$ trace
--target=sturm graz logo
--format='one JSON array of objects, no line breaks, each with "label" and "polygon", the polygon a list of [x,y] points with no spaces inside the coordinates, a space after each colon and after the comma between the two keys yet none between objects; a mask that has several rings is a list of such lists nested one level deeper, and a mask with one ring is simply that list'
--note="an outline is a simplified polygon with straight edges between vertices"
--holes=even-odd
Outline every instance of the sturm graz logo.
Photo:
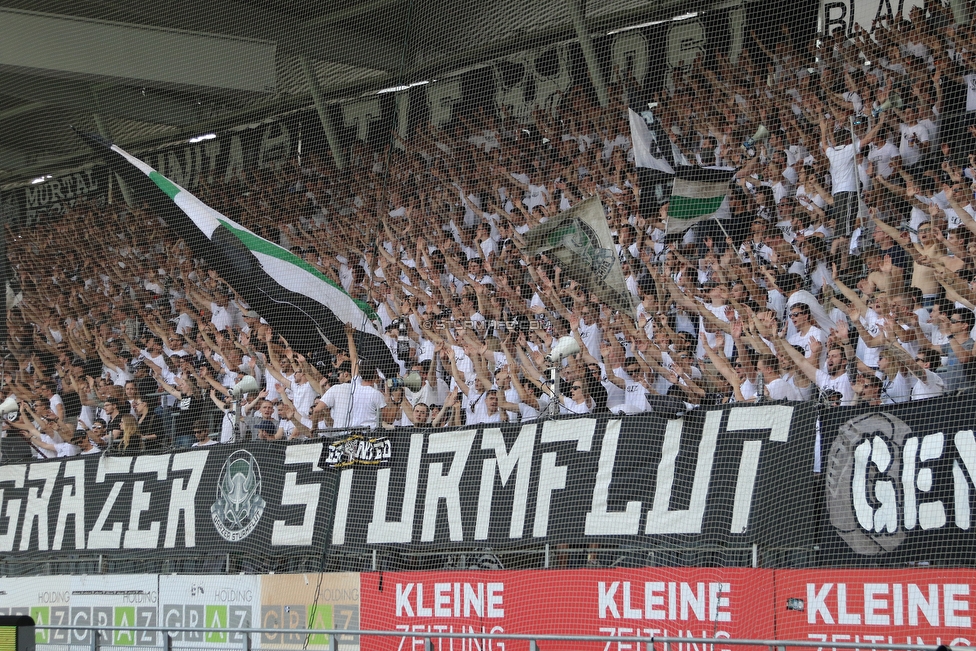
[{"label": "sturm graz logo", "polygon": [[841,426],[831,447],[828,461],[826,482],[828,507],[831,524],[853,551],[865,555],[874,555],[892,551],[904,541],[907,533],[899,521],[898,496],[903,494],[901,476],[901,454],[906,437],[911,435],[911,428],[897,417],[886,413],[871,413],[852,419]]},{"label": "sturm graz logo", "polygon": [[212,520],[219,534],[228,542],[237,542],[246,538],[256,527],[263,513],[266,503],[261,495],[262,483],[259,465],[254,457],[246,450],[238,450],[229,456],[225,462],[218,482],[216,500],[211,509]]}]

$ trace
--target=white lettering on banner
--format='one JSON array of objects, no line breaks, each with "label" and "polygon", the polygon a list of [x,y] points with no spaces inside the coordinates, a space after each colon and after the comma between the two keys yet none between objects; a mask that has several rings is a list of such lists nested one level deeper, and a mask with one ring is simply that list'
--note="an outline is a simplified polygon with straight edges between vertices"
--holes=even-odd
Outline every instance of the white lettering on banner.
[{"label": "white lettering on banner", "polygon": [[[339,484],[337,492],[335,511],[332,527],[332,545],[341,545],[345,543],[345,535],[349,512],[349,506],[352,494],[352,488],[355,470],[354,468],[349,468],[340,474]],[[379,486],[377,479],[377,487]]]},{"label": "white lettering on banner", "polygon": [[[555,462],[557,455],[554,451],[542,454],[533,533],[534,538],[547,536],[552,493],[565,488],[567,471],[565,466],[556,466]],[[577,441],[576,450],[580,452],[590,452],[596,425],[596,419],[576,419],[569,421],[546,421],[543,426],[540,444]]]},{"label": "white lettering on banner", "polygon": [[[633,637],[637,638],[660,637],[691,638],[708,638],[714,640],[731,639],[732,635],[727,631],[715,628],[701,629],[695,631],[687,629],[645,628],[634,626],[628,627],[606,626],[597,628],[600,635],[624,638]],[[701,645],[694,643],[676,643],[672,642],[669,647],[677,651],[733,651],[735,647],[725,647],[713,644]],[[640,651],[643,645],[641,642],[608,641],[604,647],[604,651]]]},{"label": "white lettering on banner", "polygon": [[830,451],[826,475],[829,515],[838,533],[855,552],[868,555],[891,551],[900,545],[912,530],[928,531],[942,529],[950,524],[948,510],[942,499],[935,497],[948,494],[948,486],[936,484],[936,470],[947,465],[946,456],[952,459],[952,492],[953,496],[952,525],[965,532],[971,528],[971,497],[976,476],[976,439],[972,430],[960,430],[950,437],[940,431],[920,436],[915,436],[907,424],[892,414],[882,412],[858,416],[842,425]]},{"label": "white lettering on banner", "polygon": [[[145,480],[137,480],[133,486],[133,493],[130,506],[130,516],[128,529],[125,534],[123,545],[124,549],[155,549],[158,545],[161,521],[152,521],[148,529],[144,530],[140,528],[141,514],[149,510],[152,494],[143,490],[145,485]],[[158,482],[166,479],[169,462],[169,456],[155,456],[147,455],[137,457],[133,469],[133,474],[148,473],[154,473]]]},{"label": "white lettering on banner", "polygon": [[[782,405],[766,405],[751,409],[730,410],[725,431],[769,430],[769,438],[770,442],[787,443],[789,438],[789,428],[792,421],[793,407]],[[757,477],[762,446],[762,440],[744,442],[737,476],[730,531],[734,534],[740,534],[746,531],[751,513],[752,499]]]},{"label": "white lettering on banner", "polygon": [[291,150],[291,142],[289,130],[284,122],[271,122],[264,130],[259,148],[257,164],[260,168],[273,167],[277,170],[287,159]]},{"label": "white lettering on banner", "polygon": [[[505,634],[505,629],[499,626],[477,628],[472,625],[456,625],[452,623],[440,625],[416,624],[397,624],[394,629],[406,633],[460,633]],[[438,651],[506,651],[506,642],[490,639],[486,640],[474,638],[448,639],[437,638],[435,644]],[[429,638],[417,637],[401,637],[396,651],[423,651]]]},{"label": "white lettering on banner", "polygon": [[943,644],[953,647],[967,647],[971,646],[969,639],[964,637],[957,637],[945,640],[940,636],[927,640],[921,636],[913,636],[909,635],[902,638],[890,635],[849,634],[835,633],[807,633],[807,639],[825,643],[825,646],[817,647],[817,651],[834,651],[844,647],[844,642],[865,643],[896,644],[903,644],[921,648],[937,647]]},{"label": "white lettering on banner", "polygon": [[902,19],[909,20],[912,9],[924,7],[924,0],[898,0],[896,4],[891,0],[825,0],[821,2],[818,20],[818,31],[831,35],[835,29],[842,29],[845,35],[849,36],[853,34],[855,24],[869,32],[874,26],[875,21],[887,21],[889,25]]},{"label": "white lettering on banner", "polygon": [[509,538],[520,539],[523,534],[536,432],[536,424],[530,424],[521,428],[518,436],[510,451],[506,450],[505,443],[500,429],[488,428],[483,431],[481,450],[495,450],[495,458],[483,459],[477,513],[475,540],[486,540],[488,535],[496,467],[502,486],[506,486],[513,471],[517,473],[514,499],[509,531]]},{"label": "white lettering on banner", "polygon": [[637,620],[642,619],[687,621],[692,618],[697,621],[732,622],[732,613],[728,610],[730,606],[731,584],[722,582],[692,584],[683,582],[644,582],[643,588],[628,581],[608,583],[598,582],[598,612],[600,619],[618,619]]},{"label": "white lettering on banner", "polygon": [[704,55],[706,42],[704,27],[698,19],[676,22],[668,32],[667,47],[667,61],[669,68],[667,75],[667,82],[669,87],[673,87],[673,70],[678,69],[684,69],[692,66],[699,55]]},{"label": "white lettering on banner", "polygon": [[443,475],[443,462],[432,462],[428,467],[427,483],[424,506],[424,514],[421,537],[421,541],[433,542],[440,500],[444,499],[447,513],[450,537],[452,541],[464,541],[461,517],[461,505],[460,484],[470,451],[478,430],[431,433],[428,439],[428,454],[453,453],[448,473]]},{"label": "white lettering on banner", "polygon": [[611,56],[614,67],[624,75],[630,74],[639,83],[643,81],[649,66],[649,60],[647,39],[637,29],[617,34],[614,39],[611,49]]},{"label": "white lettering on banner", "polygon": [[627,502],[624,512],[608,512],[609,489],[612,478],[621,424],[618,419],[607,423],[604,433],[590,512],[586,516],[584,534],[589,535],[635,535],[639,533],[642,504],[639,500]]},{"label": "white lettering on banner", "polygon": [[[297,472],[286,472],[281,502],[282,505],[304,505],[302,524],[298,525],[287,525],[284,520],[274,520],[271,545],[312,545],[315,523],[318,509],[321,486],[317,483],[297,485]],[[309,464],[313,472],[323,472],[318,464],[325,444],[316,443],[311,445],[289,446],[286,450],[284,465]]]},{"label": "white lettering on banner", "polygon": [[[4,517],[6,521],[6,533],[0,534],[0,551],[12,551],[15,538],[19,530],[21,499],[10,499],[5,502],[3,500],[4,489],[0,487],[0,509],[6,504],[6,508],[0,515],[0,523]],[[27,469],[25,465],[17,464],[18,465],[0,466],[0,486],[8,482],[13,482],[13,488],[18,489],[23,488]]]},{"label": "white lettering on banner", "polygon": [[[396,618],[405,617],[456,617],[503,618],[504,614],[503,600],[504,584],[499,582],[479,583],[439,583],[427,584],[419,583],[396,583],[395,614]],[[429,600],[425,600],[425,593],[431,596]]]},{"label": "white lettering on banner", "polygon": [[567,43],[561,43],[545,50],[521,52],[506,58],[493,62],[492,67],[496,87],[495,102],[497,109],[521,121],[531,120],[532,111],[539,107],[550,108],[558,105],[562,95],[572,84],[570,57]]},{"label": "white lettering on banner", "polygon": [[403,500],[400,521],[387,521],[387,506],[389,497],[391,468],[380,469],[376,474],[376,486],[372,519],[367,528],[367,542],[371,544],[390,543],[407,543],[411,541],[422,457],[425,437],[423,433],[413,433],[411,437],[407,468],[407,475],[403,491]]},{"label": "white lettering on banner", "polygon": [[217,169],[217,159],[221,150],[220,140],[215,138],[201,143],[159,153],[156,158],[156,167],[157,171],[182,187],[191,190],[197,187],[201,178],[205,176],[208,181],[212,181],[214,174]]},{"label": "white lettering on banner", "polygon": [[676,465],[684,419],[669,420],[666,430],[661,459],[658,466],[657,479],[652,509],[648,516],[645,530],[645,534],[678,533],[700,533],[702,525],[706,500],[722,413],[718,411],[707,412],[699,448],[691,497],[688,509],[680,511],[671,511],[670,507],[675,476]]},{"label": "white lettering on banner", "polygon": [[[699,421],[691,418],[667,422],[660,451],[652,452],[646,462],[656,469],[656,483],[646,489],[648,498],[615,501],[629,490],[615,471],[627,420],[586,418],[529,423],[517,428],[487,428],[435,433],[410,432],[405,464],[389,468],[346,470],[339,475],[333,544],[345,544],[348,526],[361,526],[373,511],[365,532],[366,544],[399,544],[440,540],[485,540],[494,535],[515,539],[548,536],[555,509],[565,509],[565,491],[591,508],[575,513],[586,536],[702,533],[710,493],[720,490],[712,478],[720,433],[756,431],[735,437],[740,450],[726,442],[722,453],[738,463],[738,477],[722,485],[723,495],[734,490],[732,533],[746,533],[762,454],[772,445],[787,442],[794,407],[759,406],[706,412]],[[129,549],[195,547],[197,510],[211,508],[201,484],[212,449],[167,455],[49,461],[43,464],[0,466],[0,550]],[[310,546],[320,517],[321,482],[330,475],[319,467],[323,445],[286,446],[279,476],[280,504],[290,512],[269,525],[273,546]],[[914,485],[919,495],[933,488],[926,472],[943,447],[935,435],[915,447]],[[957,469],[957,498],[968,503],[969,469],[976,461],[963,454]],[[376,482],[369,501],[355,492],[359,482]],[[583,469],[583,479],[570,484],[569,468]],[[366,508],[366,519],[348,518],[358,508]],[[932,498],[916,506],[921,518]],[[962,447],[968,434],[962,431],[954,440]],[[580,495],[581,486],[592,486],[592,493]]]},{"label": "white lettering on banner", "polygon": [[355,127],[357,140],[366,141],[370,126],[382,117],[382,108],[378,97],[370,98],[342,104],[343,125],[348,128]]},{"label": "white lettering on banner", "polygon": [[[115,481],[88,537],[88,549],[116,549],[120,547],[123,525],[120,521],[112,523],[111,530],[105,530],[108,519],[114,505],[124,485],[125,481]],[[104,483],[107,476],[117,474],[128,474],[133,458],[100,456],[96,476],[96,483]]]},{"label": "white lettering on banner", "polygon": [[[964,430],[956,433],[953,440],[955,448],[967,473],[963,473],[958,460],[953,462],[954,505],[955,523],[960,529],[969,530],[971,525],[970,504],[970,484],[966,479],[965,474],[968,474],[971,479],[976,479],[976,441],[973,430]],[[931,470],[929,470],[924,482],[920,471],[918,485],[931,484]],[[906,521],[908,516],[906,512]]]},{"label": "white lettering on banner", "polygon": [[22,226],[28,226],[37,222],[39,217],[48,214],[58,215],[63,213],[69,208],[75,205],[79,199],[88,196],[101,189],[91,170],[87,170],[49,180],[43,183],[29,186],[25,188],[25,197],[26,219]]},{"label": "white lettering on banner", "polygon": [[[367,544],[412,543],[420,471],[427,455],[454,453],[447,474],[441,461],[429,461],[419,540],[426,543],[436,539],[440,505],[444,500],[450,541],[488,539],[497,481],[509,490],[512,511],[507,511],[509,539],[522,538],[527,518],[532,518],[532,537],[547,536],[554,493],[567,487],[567,466],[556,463],[560,452],[536,449],[553,444],[573,444],[576,452],[591,453],[598,420],[587,418],[545,422],[536,443],[537,423],[523,425],[509,450],[501,429],[489,427],[481,430],[480,450],[495,452],[482,460],[473,532],[463,530],[461,485],[468,463],[479,430],[430,434],[426,453],[421,435],[412,434],[399,520],[388,521],[392,468],[377,470],[372,519],[367,528]],[[742,535],[748,528],[764,442],[787,443],[794,407],[779,404],[706,413],[691,483],[679,476],[678,456],[682,448],[685,420],[671,420],[667,424],[657,471],[654,498],[649,510],[638,500],[626,502],[620,511],[611,511],[609,507],[622,420],[606,420],[589,511],[585,516],[584,536],[639,535],[644,511],[648,512],[643,534],[701,534],[722,419],[729,414],[725,431],[769,433],[763,438],[743,441],[736,480],[730,532]],[[344,544],[352,503],[354,470],[346,470],[340,478],[333,544]],[[677,486],[691,484],[689,504],[685,510],[671,510]],[[534,513],[529,513],[531,473],[538,472]],[[539,470],[531,468],[534,460]]]},{"label": "white lettering on banner", "polygon": [[61,550],[69,517],[73,519],[74,533],[75,537],[74,548],[80,550],[85,548],[85,482],[84,478],[85,462],[81,459],[64,462],[64,480],[54,540],[52,550]]},{"label": "white lettering on banner", "polygon": [[246,164],[244,151],[240,135],[233,135],[231,139],[226,169],[224,176],[224,183],[228,182],[235,176],[239,179],[243,178],[246,172]]},{"label": "white lettering on banner", "polygon": [[[808,583],[806,588],[807,600],[806,610],[808,624],[847,625],[883,626],[921,626],[970,628],[972,623],[969,600],[970,586],[966,584],[911,584],[866,583],[859,587],[842,583],[826,583],[819,586],[814,583]],[[852,612],[850,605],[853,600],[849,599],[849,588],[856,592],[862,589],[861,612]]]},{"label": "white lettering on banner", "polygon": [[196,521],[194,500],[209,453],[208,449],[194,452],[186,452],[173,455],[172,472],[191,471],[188,479],[181,477],[173,478],[171,486],[171,492],[164,545],[167,549],[175,547],[180,516],[182,512],[184,523],[184,547],[195,547],[195,527]]},{"label": "white lettering on banner", "polygon": [[28,497],[25,509],[20,544],[20,551],[26,551],[29,547],[34,522],[37,521],[38,549],[46,552],[48,548],[48,510],[50,499],[54,489],[54,484],[60,469],[60,464],[34,464],[30,467],[29,480],[44,480],[44,485],[40,491],[35,487],[31,487],[28,491]]}]

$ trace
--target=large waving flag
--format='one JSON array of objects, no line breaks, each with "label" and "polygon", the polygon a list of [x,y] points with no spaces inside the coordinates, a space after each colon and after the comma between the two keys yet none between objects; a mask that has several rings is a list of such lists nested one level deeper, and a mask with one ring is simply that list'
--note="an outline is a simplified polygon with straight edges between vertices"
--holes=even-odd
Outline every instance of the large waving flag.
[{"label": "large waving flag", "polygon": [[343,324],[351,323],[356,331],[354,339],[360,359],[372,362],[387,378],[398,375],[398,366],[372,321],[376,316],[370,304],[352,298],[338,285],[314,267],[289,251],[257,235],[213,209],[142,161],[114,145],[92,135],[80,134],[94,149],[105,151],[108,164],[129,186],[139,202],[146,202],[191,249],[195,255],[204,259],[273,329],[275,334],[283,336],[294,350],[306,354],[324,350],[330,343],[341,349],[348,348]]}]

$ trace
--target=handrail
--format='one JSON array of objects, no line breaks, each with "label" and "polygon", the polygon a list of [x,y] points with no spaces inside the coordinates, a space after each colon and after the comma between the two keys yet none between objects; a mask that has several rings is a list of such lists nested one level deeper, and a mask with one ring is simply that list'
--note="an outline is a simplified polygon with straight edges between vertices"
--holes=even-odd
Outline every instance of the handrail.
[{"label": "handrail", "polygon": [[[877,642],[833,642],[813,640],[779,640],[658,636],[559,635],[551,634],[485,633],[470,632],[466,633],[449,632],[328,629],[238,628],[201,627],[192,629],[192,633],[265,634],[309,636],[313,635],[374,637],[406,637],[436,639],[443,638],[490,640],[517,640],[533,642],[544,641],[618,642],[624,639],[629,642],[646,643],[650,650],[655,643],[666,644],[684,644],[758,646],[781,650],[787,647],[846,649],[885,649],[893,651],[920,651],[926,647],[916,644],[901,644]],[[120,626],[87,626],[35,625],[36,629],[57,630],[77,630],[103,632],[125,631],[130,632],[186,633],[187,629],[160,626],[150,627]],[[961,646],[946,647],[952,650],[959,651],[974,648]]]}]

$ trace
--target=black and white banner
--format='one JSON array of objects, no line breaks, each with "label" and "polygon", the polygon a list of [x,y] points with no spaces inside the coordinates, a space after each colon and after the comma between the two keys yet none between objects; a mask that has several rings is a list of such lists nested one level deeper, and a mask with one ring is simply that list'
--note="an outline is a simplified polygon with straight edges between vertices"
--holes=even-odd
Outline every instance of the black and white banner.
[{"label": "black and white banner", "polygon": [[910,20],[912,9],[921,9],[924,15],[924,1],[920,0],[821,0],[818,21],[818,31],[830,36],[838,28],[847,36],[853,36],[856,25],[869,33],[883,21],[890,26],[898,25],[902,20]]},{"label": "black and white banner", "polygon": [[580,543],[612,540],[637,543],[650,541],[700,545],[807,545],[817,530],[814,455],[815,410],[810,404],[772,404],[696,411],[677,421],[651,416],[580,418],[516,425],[430,432],[411,430],[391,436],[394,460],[385,468],[352,467],[341,471],[332,538],[334,550],[354,550],[376,545],[394,545],[416,549],[474,547],[501,548],[551,542]]},{"label": "black and white banner", "polygon": [[[368,547],[395,545],[415,550],[525,547],[546,543],[610,542],[749,547],[808,546],[821,530],[819,476],[813,473],[816,409],[810,404],[767,404],[694,411],[677,421],[647,416],[560,419],[526,424],[451,430],[396,430],[388,438],[391,458],[388,464],[329,469],[327,441],[292,444],[254,442],[243,446],[214,446],[179,453],[133,457],[91,457],[0,465],[0,554],[62,557],[65,552],[88,552],[111,556],[145,554],[147,550],[162,555],[239,553],[272,556],[301,552],[355,552]],[[917,449],[926,455],[933,443],[921,443]]]},{"label": "black and white banner", "polygon": [[0,554],[63,557],[65,553],[86,551],[104,555],[145,554],[148,549],[167,555],[253,552],[265,556],[312,549],[321,553],[327,545],[336,474],[320,467],[326,444],[319,442],[302,445],[263,444],[258,442],[241,447],[217,445],[179,453],[133,457],[100,456],[0,465]]},{"label": "black and white banner", "polygon": [[825,442],[824,478],[825,484],[825,529],[823,550],[834,563],[925,561],[970,563],[976,547],[974,512],[976,508],[976,440],[971,400],[959,396],[869,410],[835,409],[824,412],[822,429]]}]

